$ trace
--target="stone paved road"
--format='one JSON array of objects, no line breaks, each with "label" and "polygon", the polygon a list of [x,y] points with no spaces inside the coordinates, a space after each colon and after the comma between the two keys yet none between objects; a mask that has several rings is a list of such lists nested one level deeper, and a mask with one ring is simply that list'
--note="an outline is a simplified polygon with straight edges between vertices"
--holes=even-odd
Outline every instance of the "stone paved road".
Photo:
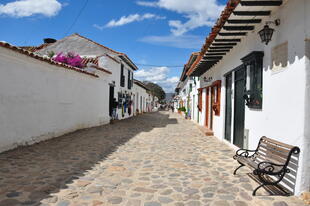
[{"label": "stone paved road", "polygon": [[198,130],[196,125],[187,120],[183,120],[178,114],[170,114],[166,112],[147,114],[126,120],[110,125],[83,130],[31,146],[21,148],[0,154],[0,206],[24,205],[79,206],[123,205],[128,206],[159,206],[164,205],[183,206],[202,206],[206,205],[217,206],[244,206],[248,205],[267,206],[295,206],[303,204],[297,197],[283,197],[267,195],[264,190],[260,190],[257,197],[251,197],[252,188],[258,185],[246,175],[248,169],[241,169],[239,175],[233,176],[232,172],[237,165],[232,159],[233,151],[214,137],[206,137]]}]

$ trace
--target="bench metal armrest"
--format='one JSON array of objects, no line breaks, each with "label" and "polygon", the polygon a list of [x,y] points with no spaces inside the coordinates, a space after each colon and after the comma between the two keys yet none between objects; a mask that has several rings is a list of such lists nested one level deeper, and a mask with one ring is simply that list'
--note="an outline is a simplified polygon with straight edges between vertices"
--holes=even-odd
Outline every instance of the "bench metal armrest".
[{"label": "bench metal armrest", "polygon": [[257,169],[256,168],[253,172],[253,174],[257,175],[262,174],[274,175],[278,175],[286,173],[289,173],[290,171],[286,166],[285,164],[277,164],[270,162],[264,161],[259,163]]},{"label": "bench metal armrest", "polygon": [[233,158],[236,159],[236,157],[240,156],[244,157],[249,158],[253,156],[255,154],[256,150],[239,149],[238,149],[236,152],[236,153]]}]

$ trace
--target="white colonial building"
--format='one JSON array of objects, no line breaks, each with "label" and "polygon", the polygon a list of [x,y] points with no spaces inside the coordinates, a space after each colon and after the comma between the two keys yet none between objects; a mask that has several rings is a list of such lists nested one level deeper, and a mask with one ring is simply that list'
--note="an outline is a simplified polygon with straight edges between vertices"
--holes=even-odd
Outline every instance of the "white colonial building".
[{"label": "white colonial building", "polygon": [[45,44],[35,50],[35,53],[42,56],[47,55],[51,52],[57,54],[61,52],[63,53],[72,52],[79,55],[85,59],[85,63],[92,64],[97,68],[101,68],[112,73],[107,78],[103,78],[102,77],[103,81],[108,81],[109,85],[109,92],[105,94],[109,97],[110,104],[109,113],[111,117],[113,112],[112,113],[113,98],[118,103],[117,110],[117,119],[122,119],[127,118],[133,115],[133,93],[132,89],[133,85],[133,73],[138,69],[136,65],[130,60],[126,54],[115,51],[109,48],[91,40],[78,34],[74,34],[64,38],[53,43]]},{"label": "white colonial building", "polygon": [[194,52],[190,57],[188,61],[184,66],[179,82],[176,89],[177,93],[177,95],[173,98],[175,99],[174,108],[177,113],[178,109],[185,108],[186,111],[182,114],[184,114],[186,118],[190,119],[198,123],[201,121],[201,115],[199,111],[201,110],[201,109],[198,104],[198,95],[200,91],[197,89],[200,88],[200,81],[198,77],[189,76],[186,74],[196,60],[198,56],[199,52]]},{"label": "white colonial building", "polygon": [[[97,126],[109,123],[113,114],[113,107],[116,108],[118,120],[133,116],[137,108],[141,108],[142,113],[148,111],[148,105],[151,105],[151,98],[146,87],[134,88],[133,74],[137,67],[126,55],[115,51],[77,34],[74,34],[58,41],[51,40],[38,47],[16,47],[4,42],[0,42],[0,123],[0,153],[21,145],[27,145],[58,136],[80,129]],[[82,56],[85,67],[80,68],[57,62],[47,56],[51,53],[62,53],[73,52]],[[135,102],[137,97],[139,101]]]},{"label": "white colonial building", "polygon": [[107,95],[109,91],[109,84],[108,79],[111,73],[106,71],[99,71],[95,74],[84,69],[77,68],[53,61],[48,58],[44,58],[26,50],[16,47],[4,42],[0,42],[0,125],[0,152],[15,148],[20,145],[30,144],[68,133],[80,129],[102,125],[110,122]]},{"label": "white colonial building", "polygon": [[266,136],[287,144],[298,146],[301,150],[298,159],[298,167],[293,170],[284,184],[295,194],[310,190],[310,82],[310,69],[309,65],[310,45],[310,0],[276,0],[270,1],[254,0],[250,1],[230,0],[216,23],[202,48],[198,58],[186,74],[192,77],[200,77],[200,84],[199,105],[202,105],[199,124],[214,132],[217,137],[234,148],[246,148],[255,149],[261,136]]}]

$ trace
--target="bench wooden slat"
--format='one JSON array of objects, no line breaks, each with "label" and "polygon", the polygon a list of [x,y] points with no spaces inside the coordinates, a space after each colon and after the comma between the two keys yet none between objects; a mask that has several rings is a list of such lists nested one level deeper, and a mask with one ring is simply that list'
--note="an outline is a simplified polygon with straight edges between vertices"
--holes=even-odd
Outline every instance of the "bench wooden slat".
[{"label": "bench wooden slat", "polygon": [[260,139],[262,139],[262,142],[269,142],[280,146],[284,148],[288,148],[286,149],[290,150],[294,148],[294,146],[280,142],[276,140],[268,138],[265,136],[264,136]]},{"label": "bench wooden slat", "polygon": [[[283,143],[263,136],[260,140],[259,144],[253,156],[249,157],[242,156],[242,154],[248,154],[246,153],[237,153],[234,157],[241,165],[234,172],[235,175],[237,170],[241,167],[245,165],[249,167],[254,169],[252,174],[259,175],[260,179],[263,184],[258,187],[253,191],[253,196],[260,187],[267,185],[276,185],[280,183],[283,183],[291,189],[293,188],[296,178],[296,174],[298,166],[298,153],[300,152],[299,148],[294,146]],[[260,166],[258,169],[258,164]],[[286,173],[290,172],[290,174]]]},{"label": "bench wooden slat", "polygon": [[284,154],[288,154],[290,151],[291,150],[286,148],[280,147],[278,146],[273,144],[269,144],[265,142],[262,142],[259,147],[263,147],[272,149],[277,150],[284,153]]}]

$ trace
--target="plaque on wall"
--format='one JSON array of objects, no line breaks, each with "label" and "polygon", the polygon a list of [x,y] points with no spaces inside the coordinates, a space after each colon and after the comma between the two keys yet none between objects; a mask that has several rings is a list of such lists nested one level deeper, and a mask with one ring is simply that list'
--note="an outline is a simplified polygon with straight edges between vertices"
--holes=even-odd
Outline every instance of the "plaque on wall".
[{"label": "plaque on wall", "polygon": [[271,61],[272,71],[275,72],[281,71],[286,68],[287,68],[288,62],[288,42],[286,42],[272,48],[272,55],[271,53],[272,63]]}]

